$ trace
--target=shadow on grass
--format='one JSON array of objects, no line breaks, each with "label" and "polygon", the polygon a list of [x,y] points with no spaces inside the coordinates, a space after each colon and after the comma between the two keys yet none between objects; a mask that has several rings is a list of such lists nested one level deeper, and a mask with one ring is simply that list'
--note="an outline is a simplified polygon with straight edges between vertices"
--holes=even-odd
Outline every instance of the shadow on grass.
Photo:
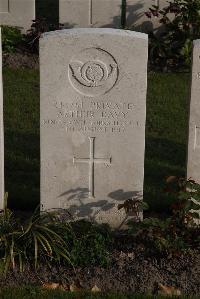
[{"label": "shadow on grass", "polygon": [[[164,183],[165,177],[169,175],[185,175],[187,131],[188,92],[189,84],[189,78],[188,74],[164,74],[157,73],[149,75],[148,83],[147,112],[146,141],[145,172],[144,195],[144,199],[149,203],[151,211],[167,211],[171,199],[163,193]],[[16,209],[28,210],[32,210],[39,202],[40,197],[39,192],[40,187],[39,154],[40,149],[39,142],[39,75],[37,71],[29,70],[16,70],[4,68],[4,109],[5,131],[5,173],[6,189],[9,193],[9,206]]]},{"label": "shadow on grass", "polygon": [[173,198],[166,194],[164,191],[166,177],[173,175],[178,176],[186,176],[186,145],[166,139],[159,138],[147,137],[146,144],[145,172],[144,189],[144,198],[149,204],[151,210],[158,212],[168,212],[169,204],[172,202]]},{"label": "shadow on grass", "polygon": [[5,190],[9,190],[9,197],[8,202],[9,208],[21,210],[34,210],[39,203],[39,190],[40,186],[39,167],[39,135],[31,133],[23,132],[14,132],[7,130],[5,132],[5,149],[6,147],[5,156],[5,183],[6,181]]}]

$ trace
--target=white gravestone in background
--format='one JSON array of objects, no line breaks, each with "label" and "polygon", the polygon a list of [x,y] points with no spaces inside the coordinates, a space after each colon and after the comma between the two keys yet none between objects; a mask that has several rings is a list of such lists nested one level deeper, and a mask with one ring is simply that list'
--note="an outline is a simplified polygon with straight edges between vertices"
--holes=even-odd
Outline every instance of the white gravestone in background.
[{"label": "white gravestone in background", "polygon": [[1,115],[0,120],[0,209],[2,209],[4,205],[3,206],[4,194],[4,140],[3,121],[3,88],[2,69],[2,50],[1,31],[1,27],[0,29],[0,117]]},{"label": "white gravestone in background", "polygon": [[99,222],[106,222],[117,228],[126,216],[123,210],[118,211],[118,205],[131,198],[142,200],[143,190],[145,131],[148,39],[146,34],[114,29],[70,29],[45,34],[40,41],[41,110],[41,204],[43,210],[59,209],[67,209],[76,218],[88,217]]},{"label": "white gravestone in background", "polygon": [[[192,73],[191,96],[190,105],[189,128],[188,152],[187,171],[187,178],[191,178],[200,184],[200,40],[196,40],[193,44],[193,54]],[[199,211],[200,214],[200,208]]]},{"label": "white gravestone in background", "polygon": [[190,177],[199,183],[200,183],[200,40],[194,41],[193,54],[192,78],[191,93],[190,108],[189,131],[188,154],[188,158],[187,175],[188,179]]},{"label": "white gravestone in background", "polygon": [[35,18],[35,0],[0,0],[0,25],[6,25],[19,27],[24,32],[29,29],[30,29],[32,22]]},{"label": "white gravestone in background", "polygon": [[59,22],[65,25],[65,27],[70,28],[77,27],[81,28],[90,27],[104,27],[121,28],[121,8],[122,0],[59,0]]},{"label": "white gravestone in background", "polygon": [[162,25],[158,22],[160,18],[155,17],[149,18],[145,15],[145,12],[149,11],[149,7],[150,8],[154,5],[159,7],[160,10],[169,5],[168,1],[166,0],[126,0],[126,27],[129,28],[131,27],[136,29],[139,31],[146,32],[151,31],[154,29],[156,29]]}]

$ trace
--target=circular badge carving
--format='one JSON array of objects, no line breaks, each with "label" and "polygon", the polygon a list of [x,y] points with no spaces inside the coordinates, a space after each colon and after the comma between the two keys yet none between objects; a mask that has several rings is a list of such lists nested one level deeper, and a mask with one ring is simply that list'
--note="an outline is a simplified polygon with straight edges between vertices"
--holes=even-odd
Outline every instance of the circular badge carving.
[{"label": "circular badge carving", "polygon": [[82,51],[71,60],[68,71],[70,83],[74,88],[77,91],[81,94],[92,97],[102,95],[106,93],[111,90],[116,83],[118,78],[118,67],[116,62],[113,56],[109,53],[99,48],[89,48]]}]

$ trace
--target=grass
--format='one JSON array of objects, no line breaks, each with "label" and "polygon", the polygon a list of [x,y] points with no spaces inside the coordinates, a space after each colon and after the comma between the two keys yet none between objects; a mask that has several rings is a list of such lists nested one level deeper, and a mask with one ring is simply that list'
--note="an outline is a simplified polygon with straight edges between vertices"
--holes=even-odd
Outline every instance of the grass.
[{"label": "grass", "polygon": [[[13,288],[11,289],[7,288],[1,289],[0,294],[0,298],[3,299],[41,299],[45,298],[46,299],[162,299],[167,297],[159,296],[154,296],[131,294],[127,295],[123,294],[103,294],[79,293],[73,293],[56,290],[48,290],[36,288],[26,287],[28,288]],[[196,297],[185,297],[180,296],[180,297],[177,298],[183,299],[193,298],[194,299]],[[172,298],[176,298],[178,297],[169,297]]]},{"label": "grass", "polygon": [[147,111],[146,136],[146,148],[145,171],[144,194],[144,198],[151,205],[151,210],[159,212],[164,209],[166,210],[168,206],[168,200],[163,191],[165,184],[165,177],[171,175],[186,176],[187,137],[188,133],[189,90],[190,84],[190,74],[168,74],[154,73],[149,75],[148,80]]},{"label": "grass", "polygon": [[[169,175],[185,175],[186,169],[187,132],[188,120],[188,105],[190,78],[189,74],[169,74],[151,73],[148,79],[147,114],[146,139],[145,175],[144,192],[144,198],[150,205],[150,209],[157,212],[166,211],[168,206],[168,200],[163,192],[164,182],[164,178]],[[39,75],[37,71],[31,70],[16,70],[5,68],[3,73],[4,77],[4,101],[5,123],[5,169],[6,189],[9,193],[9,205],[13,208],[29,210],[33,209],[39,202],[39,112]]]},{"label": "grass", "polygon": [[5,131],[5,188],[9,193],[9,201],[10,207],[17,209],[34,209],[39,203],[39,184],[40,180],[39,175],[39,79],[37,71],[27,70],[17,70],[5,69],[3,74],[4,78],[4,109]]}]

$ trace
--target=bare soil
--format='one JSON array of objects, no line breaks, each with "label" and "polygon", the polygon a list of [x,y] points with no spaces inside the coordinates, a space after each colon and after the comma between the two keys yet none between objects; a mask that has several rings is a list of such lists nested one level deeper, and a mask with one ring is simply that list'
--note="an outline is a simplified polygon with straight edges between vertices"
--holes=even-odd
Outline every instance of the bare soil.
[{"label": "bare soil", "polygon": [[103,291],[150,293],[155,293],[158,284],[160,283],[180,289],[182,294],[193,295],[200,295],[200,252],[193,252],[174,257],[151,257],[146,255],[143,248],[138,247],[137,249],[130,249],[122,251],[117,250],[113,250],[110,267],[106,268],[94,267],[78,268],[74,270],[68,267],[62,266],[52,266],[51,268],[44,266],[39,267],[37,271],[30,269],[26,269],[24,273],[21,273],[17,270],[9,272],[6,278],[2,276],[0,279],[0,286],[7,286],[40,285],[43,283],[57,282],[65,286],[79,279],[82,286],[86,289],[91,289],[95,284]]},{"label": "bare soil", "polygon": [[10,67],[15,69],[19,68],[23,69],[26,68],[35,69],[39,69],[39,59],[38,55],[29,53],[17,52],[15,53],[3,53],[3,66],[5,66]]}]

